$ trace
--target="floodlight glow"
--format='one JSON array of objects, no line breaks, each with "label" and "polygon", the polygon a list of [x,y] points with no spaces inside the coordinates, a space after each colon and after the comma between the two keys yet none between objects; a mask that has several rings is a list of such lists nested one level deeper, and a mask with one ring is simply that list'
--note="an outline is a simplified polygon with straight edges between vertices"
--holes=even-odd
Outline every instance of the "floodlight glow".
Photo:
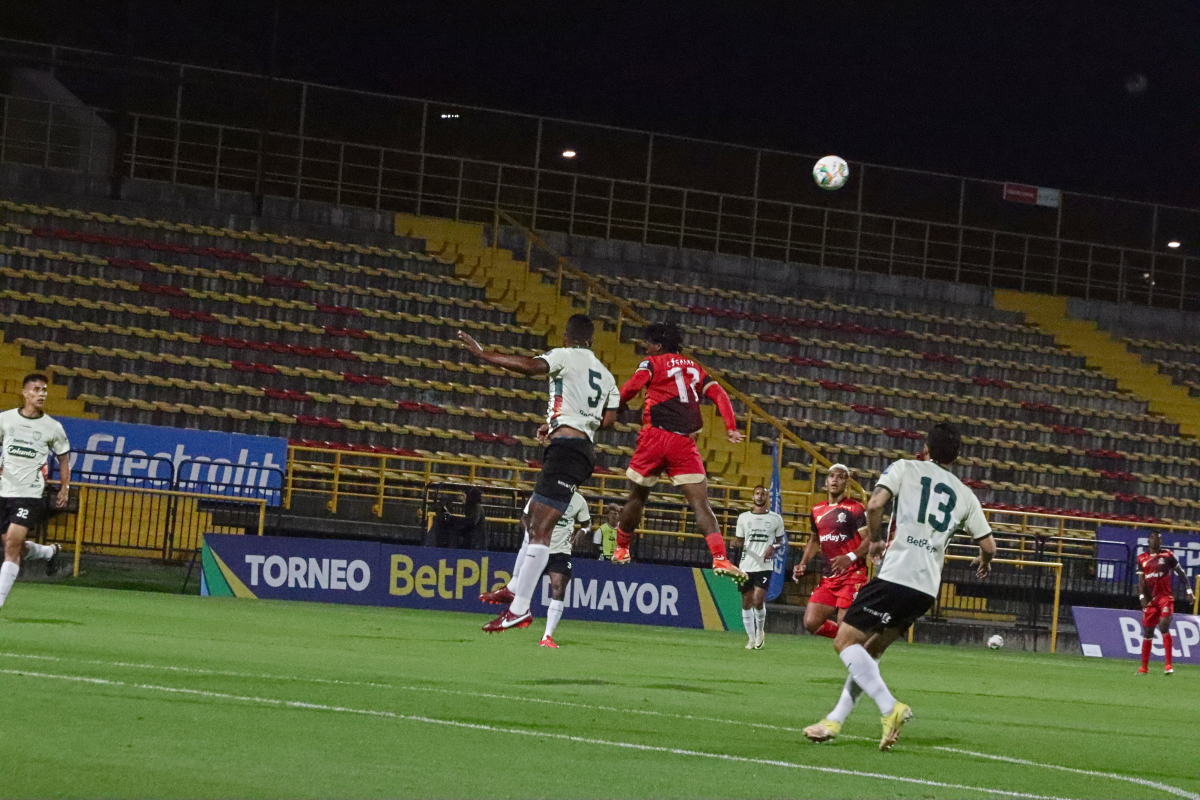
[{"label": "floodlight glow", "polygon": [[1181,242],[1176,240],[1172,240],[1167,243],[1168,248],[1178,248],[1181,246]]},{"label": "floodlight glow", "polygon": [[563,158],[570,159],[575,158],[577,154],[576,151],[569,149],[565,149],[561,154]]}]

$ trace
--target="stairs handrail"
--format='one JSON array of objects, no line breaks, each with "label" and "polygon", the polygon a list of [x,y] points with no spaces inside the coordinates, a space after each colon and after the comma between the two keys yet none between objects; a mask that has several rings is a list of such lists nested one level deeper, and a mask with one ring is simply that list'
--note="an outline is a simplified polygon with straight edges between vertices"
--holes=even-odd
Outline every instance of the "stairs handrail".
[{"label": "stairs handrail", "polygon": [[[568,275],[587,284],[591,293],[618,309],[618,338],[620,333],[622,319],[626,318],[638,325],[645,326],[650,324],[629,302],[608,290],[601,281],[583,271],[567,257],[559,253],[534,230],[522,224],[506,211],[497,210],[497,219],[517,229],[532,243],[556,259],[558,274],[557,282],[560,294],[563,276]],[[742,403],[752,417],[756,417],[774,427],[782,438],[807,453],[814,459],[813,480],[815,485],[816,466],[830,467],[833,463],[811,444],[799,436],[785,423],[763,410],[750,396],[733,386],[719,370],[708,367],[693,356],[689,356],[703,367],[726,391],[729,395]],[[851,480],[851,490],[861,494],[865,494],[857,481]],[[498,240],[498,224],[493,233],[493,241]]]}]

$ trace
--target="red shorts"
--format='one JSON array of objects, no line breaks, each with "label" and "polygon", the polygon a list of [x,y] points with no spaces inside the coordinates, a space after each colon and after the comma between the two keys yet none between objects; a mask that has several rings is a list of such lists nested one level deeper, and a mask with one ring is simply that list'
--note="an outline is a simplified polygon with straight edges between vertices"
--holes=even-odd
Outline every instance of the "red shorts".
[{"label": "red shorts", "polygon": [[835,607],[839,609],[849,608],[858,592],[868,580],[866,573],[855,573],[850,576],[839,576],[835,578],[823,578],[819,585],[809,598],[809,602]]},{"label": "red shorts", "polygon": [[1162,596],[1164,597],[1153,598],[1150,602],[1143,610],[1142,624],[1144,628],[1151,628],[1158,624],[1163,617],[1174,614],[1174,596]]},{"label": "red shorts", "polygon": [[648,426],[642,428],[638,435],[637,444],[626,473],[629,480],[642,486],[653,486],[664,470],[674,485],[699,483],[706,478],[705,468],[696,443],[691,437]]}]

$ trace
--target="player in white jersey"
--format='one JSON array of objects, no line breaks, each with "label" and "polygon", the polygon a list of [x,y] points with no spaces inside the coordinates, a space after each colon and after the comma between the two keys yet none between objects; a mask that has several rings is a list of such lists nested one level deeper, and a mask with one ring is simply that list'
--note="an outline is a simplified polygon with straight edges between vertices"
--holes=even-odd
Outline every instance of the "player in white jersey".
[{"label": "player in white jersey", "polygon": [[[586,501],[577,491],[563,514],[552,531],[549,559],[544,572],[550,579],[551,600],[548,607],[545,632],[538,645],[554,649],[560,646],[551,638],[563,614],[565,594],[572,575],[571,556],[577,522],[581,527],[579,536],[584,537],[588,534],[591,518]],[[515,561],[513,574],[506,586],[491,592],[484,593],[480,598],[483,602],[498,604],[511,602],[514,597],[514,589],[526,560],[530,538],[526,533],[520,550]],[[529,514],[530,507],[527,501],[524,513]]]},{"label": "player in white jersey", "polygon": [[0,527],[4,540],[4,560],[0,568],[0,609],[4,604],[17,576],[22,558],[47,561],[47,574],[55,574],[59,545],[44,545],[26,540],[30,529],[38,526],[44,516],[44,469],[51,451],[58,457],[61,484],[55,500],[56,507],[65,507],[69,497],[69,442],[62,425],[43,412],[48,392],[48,380],[45,375],[34,373],[24,377],[22,386],[23,407],[0,412]]},{"label": "player in white jersey", "polygon": [[552,531],[566,510],[577,488],[591,476],[595,464],[593,440],[598,429],[611,427],[615,423],[620,396],[613,376],[590,349],[595,327],[587,315],[575,314],[568,319],[564,335],[564,347],[556,348],[534,358],[485,350],[471,337],[460,330],[457,335],[472,355],[488,363],[530,376],[547,375],[549,380],[549,400],[547,420],[538,430],[538,439],[546,444],[542,469],[521,526],[530,536],[525,559],[519,567],[519,579],[513,587],[513,599],[508,610],[484,626],[484,632],[498,632],[516,627],[527,627],[532,621],[529,606],[538,581],[549,560]]},{"label": "player in white jersey", "polygon": [[752,498],[752,510],[739,515],[736,526],[736,536],[741,542],[741,555],[739,568],[746,573],[747,579],[739,588],[742,594],[742,619],[749,639],[746,649],[761,649],[765,639],[766,595],[773,569],[772,560],[778,548],[783,546],[785,532],[783,518],[778,514],[768,510],[769,494],[765,486],[759,485],[754,490]]},{"label": "player in white jersey", "polygon": [[883,472],[866,507],[872,555],[886,547],[882,521],[883,508],[894,498],[890,538],[878,574],[861,589],[840,624],[833,645],[850,673],[837,705],[828,717],[804,730],[806,737],[817,742],[835,738],[862,691],[876,701],[882,716],[881,751],[893,747],[903,725],[912,715],[911,707],[894,699],[880,674],[878,662],[887,647],[932,606],[939,592],[947,541],[961,529],[981,548],[974,564],[978,578],[986,578],[997,547],[977,496],[946,468],[956,462],[962,440],[957,430],[948,424],[938,424],[928,432],[922,460],[899,460]]}]

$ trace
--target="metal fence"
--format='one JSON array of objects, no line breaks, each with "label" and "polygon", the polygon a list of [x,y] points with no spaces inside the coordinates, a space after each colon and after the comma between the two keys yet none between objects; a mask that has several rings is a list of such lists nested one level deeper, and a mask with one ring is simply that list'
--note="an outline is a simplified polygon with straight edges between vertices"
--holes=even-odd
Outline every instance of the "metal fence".
[{"label": "metal fence", "polygon": [[[202,187],[489,222],[498,206],[539,229],[909,277],[926,278],[1178,308],[1200,298],[1200,272],[1191,246],[1200,241],[1200,211],[1068,192],[1055,208],[1009,202],[1001,182],[852,162],[850,185],[837,192],[821,192],[808,176],[817,154],[801,154],[319,85],[151,60],[118,58],[104,53],[0,39],[0,65],[50,71],[90,109],[5,97],[0,160],[78,168],[85,141],[91,166],[98,119],[112,135],[114,175]],[[1166,247],[1171,239],[1185,242],[1179,250]]]}]

